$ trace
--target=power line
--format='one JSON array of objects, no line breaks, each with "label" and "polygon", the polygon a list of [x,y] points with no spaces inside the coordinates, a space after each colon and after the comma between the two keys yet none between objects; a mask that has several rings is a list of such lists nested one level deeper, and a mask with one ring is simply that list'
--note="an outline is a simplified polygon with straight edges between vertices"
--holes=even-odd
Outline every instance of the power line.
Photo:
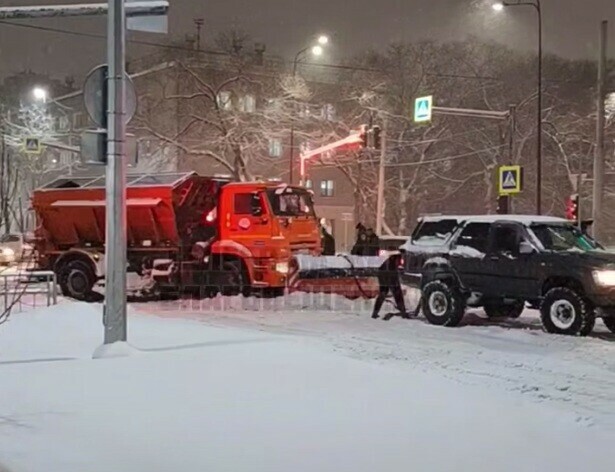
[{"label": "power line", "polygon": [[[35,30],[89,38],[106,40],[106,35],[94,33],[90,33],[36,25],[16,23],[4,20],[0,20],[0,24],[16,27]],[[182,46],[135,39],[126,39],[129,43],[153,47],[189,52],[199,54],[218,56],[231,56],[231,54],[221,51],[201,49],[195,49]],[[344,70],[375,73],[385,73],[395,69],[383,69],[340,64],[327,64],[311,62],[303,62],[302,65],[338,70]],[[448,74],[425,72],[426,76],[442,78],[450,78],[472,80],[484,80],[501,81],[498,77],[482,76],[476,76],[459,74]],[[283,60],[283,62],[291,65],[292,61]]]},{"label": "power line", "polygon": [[446,162],[460,159],[473,156],[479,154],[486,152],[500,149],[509,146],[506,144],[491,147],[454,156],[451,156],[444,158],[435,159],[416,162],[405,163],[391,164],[387,164],[386,167],[401,167],[423,165],[440,163],[441,162]]}]

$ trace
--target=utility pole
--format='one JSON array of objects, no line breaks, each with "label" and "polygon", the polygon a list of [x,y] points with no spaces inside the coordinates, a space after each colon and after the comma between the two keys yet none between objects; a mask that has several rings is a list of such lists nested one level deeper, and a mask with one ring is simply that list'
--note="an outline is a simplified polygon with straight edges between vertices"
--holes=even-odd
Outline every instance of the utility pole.
[{"label": "utility pole", "polygon": [[126,225],[126,171],[125,148],[126,131],[125,112],[125,40],[126,33],[124,0],[109,0],[108,11],[108,93],[107,124],[108,136],[107,140],[106,197],[106,245],[105,249],[106,271],[104,315],[104,343],[109,344],[127,340],[126,294],[126,250],[127,246]]},{"label": "utility pole", "polygon": [[376,234],[381,237],[382,234],[384,215],[384,197],[385,175],[385,169],[387,149],[387,121],[384,117],[381,135],[381,144],[378,179],[377,196],[376,221]]},{"label": "utility pole", "polygon": [[606,56],[608,25],[608,21],[602,21],[600,28],[600,40],[598,70],[597,97],[597,118],[596,141],[593,171],[594,182],[593,193],[593,222],[594,236],[598,239],[601,237],[602,223],[604,188],[604,182],[605,162],[604,158],[605,124],[605,100],[606,64]]},{"label": "utility pole", "polygon": [[204,24],[204,19],[202,18],[195,18],[194,21],[196,28],[197,32],[196,37],[197,50],[200,51],[201,49],[201,29]]}]

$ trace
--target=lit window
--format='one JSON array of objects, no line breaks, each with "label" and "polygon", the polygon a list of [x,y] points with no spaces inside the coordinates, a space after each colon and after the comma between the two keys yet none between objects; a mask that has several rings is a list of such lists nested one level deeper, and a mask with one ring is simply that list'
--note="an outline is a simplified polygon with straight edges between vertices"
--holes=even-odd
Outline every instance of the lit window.
[{"label": "lit window", "polygon": [[219,107],[224,110],[232,110],[231,92],[227,91],[220,91],[217,97],[217,102]]},{"label": "lit window", "polygon": [[305,182],[305,188],[310,189],[314,188],[313,187],[313,183],[311,179],[307,179]]},{"label": "lit window", "polygon": [[67,166],[71,164],[72,160],[72,153],[69,151],[61,151],[60,154],[60,164],[64,166]]},{"label": "lit window", "polygon": [[239,103],[239,107],[242,112],[249,113],[254,113],[256,108],[256,101],[254,96],[250,95],[244,95],[246,96],[240,98]]},{"label": "lit window", "polygon": [[335,121],[336,114],[335,111],[335,107],[331,104],[327,104],[322,107],[321,112],[321,116],[323,120],[330,121]]},{"label": "lit window", "polygon": [[282,144],[280,139],[270,139],[269,142],[269,153],[270,157],[280,157],[282,154]]},{"label": "lit window", "polygon": [[58,122],[58,127],[59,131],[63,132],[69,130],[69,121],[67,117],[65,116],[61,116],[63,117],[59,117]]},{"label": "lit window", "polygon": [[334,181],[332,180],[323,180],[320,184],[320,192],[321,196],[330,197],[334,196]]}]

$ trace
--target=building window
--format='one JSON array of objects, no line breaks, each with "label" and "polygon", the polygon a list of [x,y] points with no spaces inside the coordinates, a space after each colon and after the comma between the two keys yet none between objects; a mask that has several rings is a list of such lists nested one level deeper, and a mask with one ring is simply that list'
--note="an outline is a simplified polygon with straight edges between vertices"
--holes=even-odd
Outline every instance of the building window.
[{"label": "building window", "polygon": [[323,120],[330,121],[335,121],[336,114],[334,105],[330,104],[326,104],[322,107],[321,112],[321,116]]},{"label": "building window", "polygon": [[58,130],[61,132],[65,132],[69,130],[69,121],[67,117],[66,116],[62,116],[58,118]]},{"label": "building window", "polygon": [[313,183],[311,179],[307,179],[305,182],[305,188],[310,189],[314,188],[313,187]]},{"label": "building window", "polygon": [[270,157],[281,157],[282,153],[282,144],[280,139],[274,138],[276,139],[270,139],[269,142],[269,153]]},{"label": "building window", "polygon": [[232,108],[231,93],[230,91],[222,91],[218,93],[217,98],[217,103],[219,107],[223,110],[231,110]]},{"label": "building window", "polygon": [[73,115],[73,129],[78,130],[85,129],[88,125],[88,118],[84,113],[78,112]]},{"label": "building window", "polygon": [[332,197],[334,194],[334,181],[332,180],[323,180],[320,184],[320,195],[326,197]]},{"label": "building window", "polygon": [[254,96],[249,94],[240,98],[239,102],[239,106],[240,110],[241,111],[245,113],[254,113],[256,109],[256,100]]},{"label": "building window", "polygon": [[60,154],[60,164],[63,166],[70,166],[72,162],[72,153],[69,151],[61,151]]}]

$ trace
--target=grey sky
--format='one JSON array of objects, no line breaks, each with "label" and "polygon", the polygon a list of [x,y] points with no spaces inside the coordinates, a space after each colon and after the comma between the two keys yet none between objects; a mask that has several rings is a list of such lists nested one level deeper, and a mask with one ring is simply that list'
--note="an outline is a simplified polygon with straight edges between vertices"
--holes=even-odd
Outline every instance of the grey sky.
[{"label": "grey sky", "polygon": [[[200,0],[171,0],[171,36],[181,36],[194,31],[193,17],[205,18],[205,38],[232,25],[242,28],[267,44],[268,52],[289,55],[305,44],[312,33],[327,32],[333,36],[331,56],[326,59],[335,63],[336,57],[352,54],[370,47],[378,48],[394,40],[412,40],[421,38],[444,39],[462,38],[470,34],[527,49],[535,47],[536,35],[536,15],[531,7],[511,8],[497,15],[490,7],[490,0]],[[27,68],[56,75],[81,75],[93,66],[104,61],[104,41],[23,29],[0,24],[0,76]],[[610,55],[615,57],[615,0],[542,0],[545,29],[545,49],[569,57],[596,57],[598,23],[604,18],[611,22]],[[71,30],[104,33],[104,21],[100,19],[63,19],[59,20],[39,20],[30,24]],[[6,0],[1,2],[2,6],[44,4],[79,3],[73,0]],[[155,42],[163,39],[157,35],[138,36]]]}]

